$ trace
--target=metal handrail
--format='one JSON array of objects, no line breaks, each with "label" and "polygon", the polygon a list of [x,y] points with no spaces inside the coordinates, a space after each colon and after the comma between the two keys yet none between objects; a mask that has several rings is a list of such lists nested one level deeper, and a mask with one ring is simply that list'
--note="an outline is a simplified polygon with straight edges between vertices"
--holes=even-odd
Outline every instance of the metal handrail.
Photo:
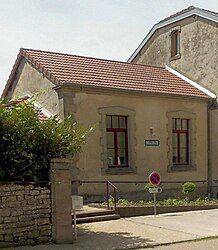
[{"label": "metal handrail", "polygon": [[112,182],[108,181],[107,181],[109,185],[110,185],[117,190],[117,188]]},{"label": "metal handrail", "polygon": [[109,186],[112,186],[113,187],[114,195],[115,196],[112,196],[114,200],[114,209],[116,213],[117,211],[117,196],[116,194],[117,188],[114,184],[109,181],[106,181],[106,191],[107,207],[108,211],[110,208],[109,201],[109,197],[112,195],[109,195]]},{"label": "metal handrail", "polygon": [[[179,181],[161,181],[161,184],[170,184],[183,183],[187,182],[202,183],[208,183],[208,181],[206,180],[183,180]],[[145,184],[150,182],[148,181],[135,181],[129,180],[131,181],[113,181],[114,184],[126,184],[130,183],[137,184]],[[79,180],[80,184],[91,183],[106,183],[109,181],[105,180]],[[78,181],[78,180],[74,180],[74,181],[71,182],[78,182]],[[213,180],[214,182],[218,181],[218,180]]]}]

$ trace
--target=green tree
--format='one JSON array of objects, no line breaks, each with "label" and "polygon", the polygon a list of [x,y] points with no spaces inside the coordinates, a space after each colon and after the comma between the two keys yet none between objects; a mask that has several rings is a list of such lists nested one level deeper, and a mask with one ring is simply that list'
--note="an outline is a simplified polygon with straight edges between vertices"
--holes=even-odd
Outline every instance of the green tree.
[{"label": "green tree", "polygon": [[27,101],[17,102],[13,102],[6,100],[1,100],[0,103],[0,181],[11,181],[15,180],[26,181],[44,181],[49,179],[49,167],[51,158],[62,158],[69,154],[73,156],[80,150],[92,128],[88,129],[84,128],[75,122],[74,123],[72,117],[67,117],[65,120],[61,121],[57,116],[43,120],[43,121],[39,119],[39,112],[34,107],[33,103]]}]

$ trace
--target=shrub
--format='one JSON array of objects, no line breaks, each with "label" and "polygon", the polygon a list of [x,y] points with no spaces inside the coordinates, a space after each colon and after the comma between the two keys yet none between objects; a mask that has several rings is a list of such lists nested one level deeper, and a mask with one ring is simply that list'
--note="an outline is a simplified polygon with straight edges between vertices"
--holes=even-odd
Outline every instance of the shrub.
[{"label": "shrub", "polygon": [[147,183],[144,188],[144,190],[148,192],[149,190],[149,188],[153,188],[158,187],[156,185],[149,183]]},{"label": "shrub", "polygon": [[193,192],[195,191],[196,187],[197,186],[193,183],[191,182],[187,182],[182,185],[182,190],[183,194],[188,195]]},{"label": "shrub", "polygon": [[10,104],[12,103],[2,99],[0,102],[0,181],[44,181],[49,179],[49,167],[51,158],[62,158],[69,154],[73,156],[80,151],[81,147],[84,143],[88,135],[90,130],[84,128],[72,121],[72,117],[69,117],[62,121],[56,117],[50,118],[40,122],[38,115],[40,114],[34,107],[33,103],[26,101]]}]

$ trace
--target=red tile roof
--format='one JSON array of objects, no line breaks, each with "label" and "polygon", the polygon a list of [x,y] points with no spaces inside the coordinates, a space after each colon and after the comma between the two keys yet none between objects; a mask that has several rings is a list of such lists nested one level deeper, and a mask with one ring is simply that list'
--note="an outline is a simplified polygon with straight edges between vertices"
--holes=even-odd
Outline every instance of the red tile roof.
[{"label": "red tile roof", "polygon": [[59,53],[28,49],[21,49],[11,75],[2,96],[6,96],[17,67],[18,67],[19,61],[23,56],[25,58],[56,85],[61,85],[66,83],[71,84],[77,84],[86,86],[90,86],[102,88],[110,88],[151,93],[169,94],[194,97],[209,98],[205,93],[199,90],[180,78],[171,73],[162,67],[133,64],[124,62],[101,59]]},{"label": "red tile roof", "polygon": [[[4,108],[10,109],[17,105],[17,104],[25,102],[31,98],[28,96],[24,96],[22,97],[17,99],[13,99],[8,102],[9,103],[1,104]],[[37,113],[38,118],[40,121],[44,121],[49,118],[44,114],[44,113],[42,109],[35,106],[34,107],[34,108]]]}]

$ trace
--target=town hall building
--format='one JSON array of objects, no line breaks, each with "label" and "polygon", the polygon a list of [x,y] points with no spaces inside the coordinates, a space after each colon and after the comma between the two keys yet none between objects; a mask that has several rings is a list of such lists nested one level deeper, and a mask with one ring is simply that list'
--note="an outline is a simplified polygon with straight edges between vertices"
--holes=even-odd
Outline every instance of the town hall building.
[{"label": "town hall building", "polygon": [[[216,144],[210,136],[209,129],[217,123],[209,122],[212,118],[208,110],[216,101],[216,93],[211,86],[216,85],[216,65],[210,66],[208,72],[203,74],[200,69],[205,70],[205,65],[199,66],[193,63],[194,57],[185,63],[185,52],[189,46],[194,46],[194,40],[186,35],[191,44],[187,43],[185,51],[182,40],[182,32],[187,28],[191,30],[194,37],[196,22],[200,22],[199,27],[206,25],[214,30],[208,32],[212,35],[217,32],[217,27],[212,20],[201,21],[204,17],[193,14],[195,17],[190,16],[179,19],[179,23],[170,24],[170,18],[160,23],[167,22],[170,28],[155,26],[149,38],[142,43],[127,62],[123,62],[78,56],[61,53],[28,49],[21,49],[4,90],[2,97],[12,97],[35,96],[35,100],[48,116],[58,115],[61,119],[72,114],[77,122],[87,127],[94,126],[93,131],[79,155],[75,159],[75,166],[78,170],[78,175],[71,177],[80,180],[93,181],[92,185],[83,185],[79,187],[79,193],[87,197],[102,196],[105,192],[105,186],[99,182],[108,180],[115,183],[120,197],[142,197],[144,193],[144,181],[148,181],[148,176],[153,170],[161,173],[164,195],[168,196],[181,194],[181,181],[196,181],[198,194],[205,195],[212,190],[208,186],[208,178],[212,187],[212,173],[216,177],[208,150]],[[210,85],[198,81],[201,74],[211,75]],[[182,67],[198,72],[199,78],[195,79],[187,71],[183,72]],[[200,53],[198,61],[209,61],[205,50],[205,58]],[[212,57],[215,50],[209,53],[212,61],[216,62],[216,57]],[[162,34],[164,38],[160,39],[163,43],[157,41]],[[176,16],[185,15],[186,10]],[[202,51],[200,45],[196,45]],[[184,60],[180,64],[178,60]],[[214,189],[212,195],[216,195]]]}]

